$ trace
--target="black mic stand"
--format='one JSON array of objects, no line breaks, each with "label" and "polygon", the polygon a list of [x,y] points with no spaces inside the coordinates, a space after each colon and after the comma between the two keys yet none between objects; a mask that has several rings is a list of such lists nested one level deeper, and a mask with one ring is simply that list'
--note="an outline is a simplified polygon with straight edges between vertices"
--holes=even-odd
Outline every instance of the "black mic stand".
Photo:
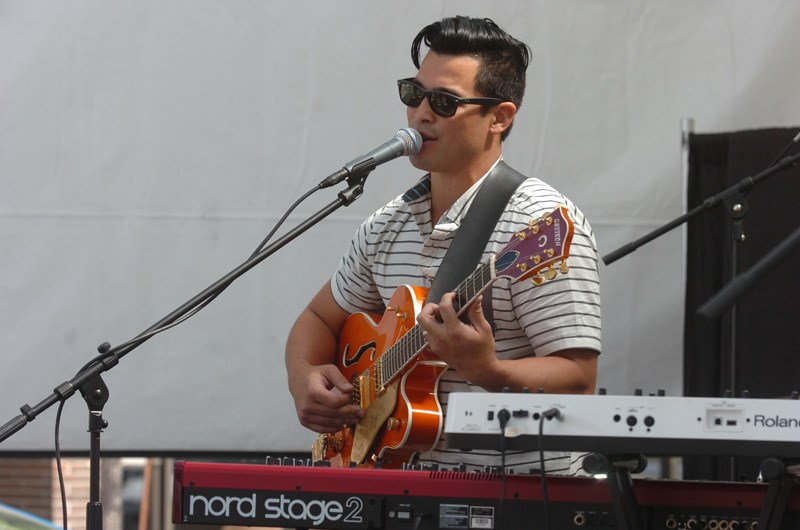
[{"label": "black mic stand", "polygon": [[[100,442],[102,430],[109,424],[103,419],[102,410],[108,399],[108,389],[99,373],[86,382],[80,389],[81,393],[89,408],[90,458],[90,495],[86,510],[86,521],[87,529],[102,529],[103,521],[103,508],[100,499]],[[104,343],[100,349],[105,349],[110,345]]]},{"label": "black mic stand", "polygon": [[[731,234],[730,270],[728,274],[729,284],[737,277],[738,245],[745,240],[743,221],[747,211],[747,205],[743,197],[761,181],[785,169],[793,166],[800,158],[800,153],[785,158],[754,176],[744,178],[734,185],[704,200],[702,204],[637,240],[625,245],[603,257],[604,264],[608,265],[634,251],[643,245],[684,223],[704,211],[709,210],[721,204],[725,204],[732,221]],[[736,306],[731,302],[728,315],[730,348],[728,361],[730,373],[730,393],[735,397],[738,384],[736,372],[737,361],[736,354]],[[736,461],[732,459],[730,465],[730,480],[736,480]],[[706,317],[706,324],[710,321]]]},{"label": "black mic stand", "polygon": [[377,166],[371,157],[352,168],[347,181],[348,187],[337,195],[337,200],[333,201],[273,243],[256,254],[185,303],[132,340],[113,349],[106,342],[97,348],[102,355],[80,371],[76,376],[55,388],[52,394],[33,407],[26,404],[20,407],[21,414],[0,427],[0,443],[20,430],[51,406],[72,396],[79,389],[89,408],[90,458],[90,499],[87,504],[86,523],[87,530],[102,530],[103,509],[100,500],[100,435],[108,423],[102,417],[102,409],[109,397],[108,390],[100,375],[118,364],[120,359],[142,344],[161,330],[174,324],[201,305],[219,294],[235,280],[319,222],[343,206],[349,206],[362,195],[366,178]]}]

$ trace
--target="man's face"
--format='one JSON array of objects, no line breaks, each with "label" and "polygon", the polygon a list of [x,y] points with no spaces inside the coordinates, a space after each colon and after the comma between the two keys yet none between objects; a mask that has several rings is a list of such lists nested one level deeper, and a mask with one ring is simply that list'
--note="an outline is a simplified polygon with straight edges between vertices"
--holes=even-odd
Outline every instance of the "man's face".
[{"label": "man's face", "polygon": [[[423,137],[423,146],[418,153],[410,157],[412,164],[419,169],[431,172],[464,173],[485,153],[492,140],[489,130],[489,126],[493,118],[491,112],[481,116],[481,106],[473,104],[459,105],[454,116],[447,118],[439,116],[431,110],[429,102],[426,97],[418,107],[407,107],[407,118],[409,126],[418,130]],[[434,52],[429,52],[422,63],[415,80],[423,89],[447,92],[462,98],[485,97],[475,91],[475,81],[479,66],[478,60],[468,56],[441,55]]]}]

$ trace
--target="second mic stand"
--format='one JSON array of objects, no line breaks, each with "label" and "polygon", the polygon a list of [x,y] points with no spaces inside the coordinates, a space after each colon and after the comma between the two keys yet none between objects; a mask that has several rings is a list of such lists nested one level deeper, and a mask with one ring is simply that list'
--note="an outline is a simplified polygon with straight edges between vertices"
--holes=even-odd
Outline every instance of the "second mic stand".
[{"label": "second mic stand", "polygon": [[90,497],[86,512],[86,526],[88,530],[102,530],[103,524],[102,520],[103,510],[99,497],[100,481],[100,435],[108,423],[103,419],[102,410],[108,399],[109,392],[100,375],[118,364],[119,360],[160,331],[176,323],[182,318],[219,294],[235,280],[319,222],[343,206],[349,206],[362,195],[366,178],[377,166],[371,158],[351,168],[347,181],[348,187],[337,195],[337,200],[333,201],[273,243],[256,254],[127,343],[112,349],[105,343],[98,348],[102,356],[77,373],[74,377],[55,388],[52,394],[33,407],[26,404],[19,408],[22,413],[0,427],[0,443],[19,431],[55,403],[66,400],[79,390],[89,406],[90,460]]},{"label": "second mic stand", "polygon": [[[744,240],[744,232],[742,226],[742,220],[747,211],[747,205],[744,200],[744,196],[759,183],[769,177],[783,170],[795,165],[800,158],[800,154],[786,157],[755,176],[747,177],[730,187],[706,199],[698,206],[644,236],[613,251],[602,258],[605,264],[609,265],[649,242],[685,223],[692,218],[707,210],[710,210],[722,204],[726,205],[732,218],[733,227],[731,235],[732,239],[730,281],[734,278],[736,274],[738,244]],[[736,390],[735,364],[735,354],[731,360],[731,391],[735,396]],[[734,326],[732,322],[731,327],[731,348],[733,352],[735,345]],[[731,308],[731,312],[735,317],[735,308]]]},{"label": "second mic stand", "polygon": [[[738,246],[745,238],[743,220],[748,210],[744,196],[760,182],[773,175],[796,164],[800,158],[800,154],[786,157],[755,176],[744,178],[734,185],[704,200],[702,204],[639,239],[625,245],[603,257],[604,264],[608,265],[634,251],[643,245],[657,238],[705,211],[710,210],[721,204],[725,204],[732,219],[730,258],[730,268],[728,276],[728,284],[737,277]],[[729,340],[729,383],[731,395],[736,395],[738,384],[736,369],[738,363],[736,351],[736,305],[731,303],[727,317],[729,326],[728,332]],[[731,480],[736,480],[737,469],[735,459],[731,459],[729,472]],[[708,326],[708,317],[704,325]]]}]

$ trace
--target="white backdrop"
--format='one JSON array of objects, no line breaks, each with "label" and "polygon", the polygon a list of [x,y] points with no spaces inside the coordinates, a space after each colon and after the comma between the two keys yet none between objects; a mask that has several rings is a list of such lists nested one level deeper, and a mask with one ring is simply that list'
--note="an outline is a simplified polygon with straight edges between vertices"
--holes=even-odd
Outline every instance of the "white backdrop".
[{"label": "white backdrop", "polygon": [[[602,256],[683,213],[680,119],[693,117],[699,132],[800,125],[799,4],[793,1],[695,0],[408,1],[340,0],[203,1],[5,1],[0,2],[0,425],[18,414],[20,405],[38,403],[90,359],[101,341],[118,344],[136,335],[245,259],[294,199],[352,158],[388,140],[406,122],[394,80],[415,74],[409,55],[410,41],[422,26],[448,15],[466,14],[490,17],[534,49],[527,96],[504,152],[515,168],[549,181],[579,204],[592,221]],[[338,212],[249,273],[195,318],[139,347],[103,377],[111,390],[103,448],[113,450],[306,451],[314,435],[298,426],[282,368],[283,343],[294,317],[329,275],[361,218],[414,183],[419,173],[399,159],[374,171],[362,200]],[[684,268],[681,230],[676,230],[602,270],[604,345],[598,383],[611,393],[626,394],[638,388],[681,395]],[[0,451],[51,450],[55,406],[4,443]],[[86,406],[78,396],[68,402],[61,430],[65,449],[88,449]],[[331,189],[300,207],[287,224],[293,225],[336,197]]]}]

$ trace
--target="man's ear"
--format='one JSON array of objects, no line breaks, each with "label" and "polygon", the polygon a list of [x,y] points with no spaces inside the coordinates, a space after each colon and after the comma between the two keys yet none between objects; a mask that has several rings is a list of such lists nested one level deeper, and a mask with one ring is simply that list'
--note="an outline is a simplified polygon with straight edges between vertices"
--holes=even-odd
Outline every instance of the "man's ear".
[{"label": "man's ear", "polygon": [[507,129],[510,127],[516,113],[517,109],[516,105],[511,102],[502,102],[495,106],[492,111],[494,119],[490,127],[492,133],[500,135]]}]

